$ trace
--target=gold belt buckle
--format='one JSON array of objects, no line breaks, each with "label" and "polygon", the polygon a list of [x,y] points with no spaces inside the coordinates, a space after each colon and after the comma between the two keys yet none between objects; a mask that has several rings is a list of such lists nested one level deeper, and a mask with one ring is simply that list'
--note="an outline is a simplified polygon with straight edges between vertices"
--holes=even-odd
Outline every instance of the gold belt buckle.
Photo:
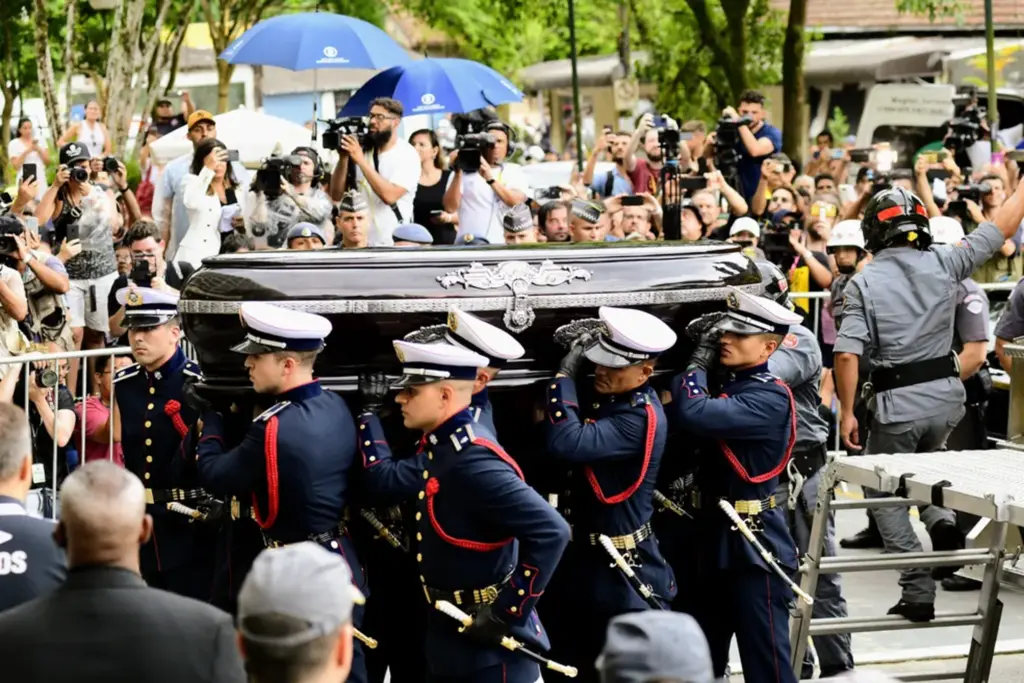
[{"label": "gold belt buckle", "polygon": [[233,520],[238,520],[241,516],[240,507],[240,503],[238,499],[232,496],[230,503],[230,515]]},{"label": "gold belt buckle", "polygon": [[475,601],[481,604],[491,604],[496,600],[498,593],[498,588],[493,585],[487,587],[473,592]]}]

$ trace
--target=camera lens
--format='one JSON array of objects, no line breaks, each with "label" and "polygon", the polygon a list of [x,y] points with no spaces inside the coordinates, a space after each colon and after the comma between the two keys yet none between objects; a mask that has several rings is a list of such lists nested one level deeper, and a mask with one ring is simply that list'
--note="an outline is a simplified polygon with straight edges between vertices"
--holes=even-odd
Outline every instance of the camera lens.
[{"label": "camera lens", "polygon": [[58,384],[58,375],[53,369],[45,369],[36,373],[35,377],[37,386],[41,388],[52,388]]},{"label": "camera lens", "polygon": [[89,172],[86,168],[80,167],[75,167],[70,170],[70,178],[75,181],[81,183],[87,181],[89,177]]}]

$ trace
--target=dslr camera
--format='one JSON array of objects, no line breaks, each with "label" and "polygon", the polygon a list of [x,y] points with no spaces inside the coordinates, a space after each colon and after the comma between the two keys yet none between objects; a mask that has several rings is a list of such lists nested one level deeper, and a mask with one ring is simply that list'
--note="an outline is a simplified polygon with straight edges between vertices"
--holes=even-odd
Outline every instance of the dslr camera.
[{"label": "dslr camera", "polygon": [[341,140],[343,136],[353,136],[357,138],[361,147],[365,149],[371,147],[371,143],[368,126],[364,119],[360,117],[349,117],[341,119],[322,120],[329,128],[322,134],[322,146],[328,150],[339,150],[341,146]]},{"label": "dslr camera", "polygon": [[965,201],[970,200],[980,204],[982,196],[992,193],[992,187],[987,183],[976,183],[958,185],[955,189],[957,196],[960,201]]},{"label": "dslr camera", "polygon": [[88,167],[76,166],[69,169],[69,178],[79,183],[84,183],[88,181],[90,174]]},{"label": "dslr camera", "polygon": [[16,217],[9,214],[0,216],[0,263],[11,268],[16,268],[18,263],[17,254],[18,248],[16,243],[14,237],[22,235],[24,231],[23,225]]},{"label": "dslr camera", "polygon": [[458,152],[456,159],[456,168],[465,173],[475,173],[479,171],[482,154],[495,145],[497,141],[495,137],[489,133],[485,132],[486,126],[494,119],[481,112],[477,112],[469,114],[453,116],[451,121],[456,132],[456,148]]},{"label": "dslr camera", "polygon": [[257,194],[263,193],[268,200],[276,199],[281,193],[281,178],[291,180],[295,171],[301,167],[302,159],[298,155],[276,156],[268,157],[256,173],[250,188]]}]

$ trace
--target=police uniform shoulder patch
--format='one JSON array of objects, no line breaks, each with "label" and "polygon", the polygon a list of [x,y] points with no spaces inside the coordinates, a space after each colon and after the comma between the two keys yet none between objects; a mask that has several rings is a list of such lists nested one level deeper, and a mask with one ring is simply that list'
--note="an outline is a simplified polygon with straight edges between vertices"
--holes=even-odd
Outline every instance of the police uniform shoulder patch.
[{"label": "police uniform shoulder patch", "polygon": [[267,422],[270,418],[275,416],[281,412],[292,403],[290,401],[283,401],[275,404],[259,415],[252,422]]},{"label": "police uniform shoulder patch", "polygon": [[138,374],[141,370],[141,365],[134,363],[116,372],[113,380],[115,383],[134,376]]},{"label": "police uniform shoulder patch", "polygon": [[967,311],[975,315],[979,314],[983,311],[984,307],[983,295],[974,293],[976,294],[970,294],[964,298],[963,302],[966,306]]},{"label": "police uniform shoulder patch", "polygon": [[646,394],[642,391],[635,391],[631,396],[631,406],[635,407],[645,405],[647,402],[647,398]]},{"label": "police uniform shoulder patch", "polygon": [[199,379],[203,379],[203,374],[197,362],[191,360],[187,360],[182,370],[185,375]]},{"label": "police uniform shoulder patch", "polygon": [[792,333],[788,333],[784,338],[783,345],[788,348],[796,348],[799,342],[798,337]]}]

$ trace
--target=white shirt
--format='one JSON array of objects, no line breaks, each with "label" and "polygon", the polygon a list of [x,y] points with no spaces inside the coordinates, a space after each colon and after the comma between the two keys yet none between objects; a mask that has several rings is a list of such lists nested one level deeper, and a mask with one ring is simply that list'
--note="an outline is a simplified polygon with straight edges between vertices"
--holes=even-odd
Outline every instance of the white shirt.
[{"label": "white shirt", "polygon": [[[48,188],[46,176],[46,165],[41,156],[36,150],[24,156],[23,163],[35,164],[37,169],[36,177],[38,187],[35,199],[38,202]],[[14,138],[9,142],[8,149],[8,158],[12,159],[23,154],[28,146],[19,138]],[[23,178],[22,167],[18,170],[16,182],[20,185]]]},{"label": "white shirt", "polygon": [[[419,180],[421,168],[419,156],[414,147],[404,140],[399,138],[391,149],[379,155],[376,168],[378,173],[386,180],[408,191],[397,201],[396,205],[404,223],[412,222],[413,203]],[[357,168],[356,179],[357,187],[364,197],[370,209],[370,227],[368,233],[368,246],[393,246],[392,232],[400,224],[393,209],[376,195],[361,170]],[[369,163],[373,164],[373,150],[364,152]]]},{"label": "white shirt", "polygon": [[[504,244],[503,217],[511,208],[501,199],[490,185],[477,173],[462,174],[462,196],[458,212],[459,216],[458,240],[468,233],[485,239],[491,244]],[[492,178],[506,188],[523,192],[529,196],[529,184],[520,164],[505,163],[499,167],[492,169]]]},{"label": "white shirt", "polygon": [[235,188],[236,204],[222,206],[217,194],[208,194],[209,187],[214,175],[214,171],[204,166],[199,175],[188,174],[181,183],[181,193],[188,215],[189,223],[186,233],[179,244],[175,260],[187,262],[197,269],[202,265],[202,259],[218,255],[221,245],[221,227],[224,211],[228,208],[230,214],[242,209],[244,215],[246,194],[242,188]]}]

